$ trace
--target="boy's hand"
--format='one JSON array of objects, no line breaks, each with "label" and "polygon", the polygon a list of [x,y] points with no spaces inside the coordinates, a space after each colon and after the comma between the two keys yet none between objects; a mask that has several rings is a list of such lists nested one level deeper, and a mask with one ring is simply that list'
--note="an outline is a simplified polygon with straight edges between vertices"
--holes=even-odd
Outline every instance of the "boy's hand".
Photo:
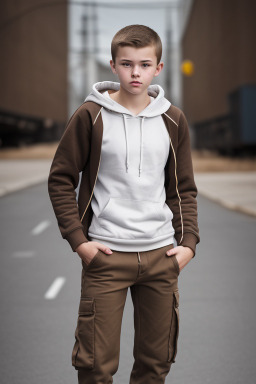
[{"label": "boy's hand", "polygon": [[166,253],[168,256],[172,256],[175,255],[179,265],[180,269],[180,271],[186,266],[193,257],[194,253],[191,248],[182,246],[177,246],[167,251]]},{"label": "boy's hand", "polygon": [[93,241],[88,241],[90,242],[85,242],[80,244],[75,250],[83,261],[88,265],[99,250],[107,254],[111,254],[113,253],[112,250],[103,244]]}]

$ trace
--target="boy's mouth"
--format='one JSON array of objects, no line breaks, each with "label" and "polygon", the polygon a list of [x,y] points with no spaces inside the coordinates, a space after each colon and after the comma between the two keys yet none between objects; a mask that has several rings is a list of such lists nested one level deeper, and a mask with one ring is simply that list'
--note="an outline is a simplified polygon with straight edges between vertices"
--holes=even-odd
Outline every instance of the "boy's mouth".
[{"label": "boy's mouth", "polygon": [[141,83],[137,81],[133,81],[129,83],[132,84],[138,84],[136,85],[141,84]]}]

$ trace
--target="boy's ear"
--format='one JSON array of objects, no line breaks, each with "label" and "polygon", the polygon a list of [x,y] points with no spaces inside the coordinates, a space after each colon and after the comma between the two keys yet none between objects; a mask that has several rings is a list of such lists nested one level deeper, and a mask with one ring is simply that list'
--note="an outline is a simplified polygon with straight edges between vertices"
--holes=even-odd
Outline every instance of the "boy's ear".
[{"label": "boy's ear", "polygon": [[113,73],[116,74],[115,65],[112,59],[110,61],[110,65]]},{"label": "boy's ear", "polygon": [[164,64],[165,63],[161,62],[157,65],[156,70],[154,75],[155,77],[159,75],[163,68]]}]

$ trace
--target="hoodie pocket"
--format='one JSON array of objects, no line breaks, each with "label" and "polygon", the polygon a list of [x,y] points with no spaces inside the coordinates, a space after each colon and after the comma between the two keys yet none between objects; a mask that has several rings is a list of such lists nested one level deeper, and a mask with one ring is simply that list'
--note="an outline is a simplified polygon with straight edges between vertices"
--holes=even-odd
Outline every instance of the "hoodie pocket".
[{"label": "hoodie pocket", "polygon": [[173,292],[172,308],[172,312],[170,330],[169,339],[168,358],[168,362],[170,362],[174,363],[177,352],[177,347],[179,332],[179,292],[178,290]]},{"label": "hoodie pocket", "polygon": [[144,233],[147,237],[154,237],[156,229],[161,226],[166,219],[166,215],[162,203],[145,200],[135,200],[120,198],[110,198],[107,204],[98,217],[102,226],[106,229],[110,229],[112,234],[123,237],[127,229],[127,232],[125,237],[134,238]]},{"label": "hoodie pocket", "polygon": [[89,369],[93,369],[94,365],[94,337],[95,307],[94,298],[81,298],[79,307],[77,325],[75,333],[75,338],[76,340],[72,352],[72,365],[76,369],[85,368]]}]

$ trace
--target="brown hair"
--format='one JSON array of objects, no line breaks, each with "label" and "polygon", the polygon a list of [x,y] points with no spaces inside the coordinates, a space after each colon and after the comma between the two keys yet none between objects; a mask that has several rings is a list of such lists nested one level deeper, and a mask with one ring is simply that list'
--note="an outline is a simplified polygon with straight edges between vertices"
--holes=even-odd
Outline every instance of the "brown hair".
[{"label": "brown hair", "polygon": [[111,53],[113,62],[115,63],[117,52],[119,47],[129,46],[134,47],[141,48],[149,46],[154,46],[157,59],[157,66],[161,60],[162,52],[162,45],[161,40],[158,34],[151,28],[144,25],[134,24],[135,25],[130,25],[123,28],[117,32],[114,36],[112,40],[111,47]]}]

